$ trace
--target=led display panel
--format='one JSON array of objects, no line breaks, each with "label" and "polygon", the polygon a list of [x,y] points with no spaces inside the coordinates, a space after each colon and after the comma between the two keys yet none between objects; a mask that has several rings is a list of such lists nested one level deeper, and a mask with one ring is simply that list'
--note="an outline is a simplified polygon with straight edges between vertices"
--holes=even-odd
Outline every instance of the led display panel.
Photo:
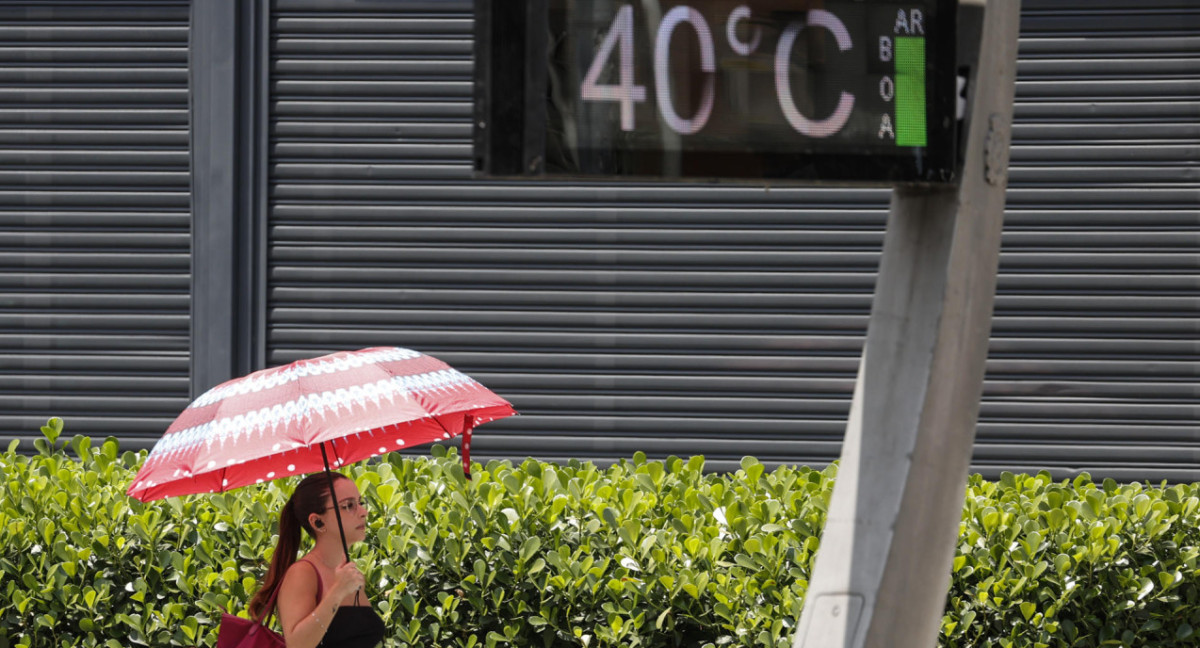
[{"label": "led display panel", "polygon": [[[541,0],[525,5],[517,27],[506,31],[522,45],[510,48],[504,61],[491,59],[506,33],[493,28],[483,38],[492,46],[483,68],[492,70],[491,85],[482,83],[478,130],[503,129],[511,145],[521,149],[509,170],[522,175],[607,178],[706,179],[761,179],[874,183],[953,182],[956,145],[955,2],[940,0],[901,3],[864,0],[691,0],[684,2],[577,0]],[[503,90],[509,92],[509,117],[485,109]],[[501,171],[481,158],[481,171]],[[500,78],[510,79],[503,89],[495,84]],[[492,19],[502,10],[492,5]]]}]

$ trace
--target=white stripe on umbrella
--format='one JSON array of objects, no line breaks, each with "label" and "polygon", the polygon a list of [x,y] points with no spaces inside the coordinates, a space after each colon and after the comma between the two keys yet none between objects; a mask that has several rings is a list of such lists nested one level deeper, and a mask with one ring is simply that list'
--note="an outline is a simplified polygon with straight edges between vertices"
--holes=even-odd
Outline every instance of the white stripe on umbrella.
[{"label": "white stripe on umbrella", "polygon": [[193,409],[207,406],[228,398],[274,388],[294,382],[306,377],[324,375],[347,371],[381,362],[390,362],[414,359],[422,356],[420,353],[407,349],[397,348],[387,348],[351,356],[297,363],[275,371],[270,370],[225,383],[210,390],[195,400],[189,407]]},{"label": "white stripe on umbrella", "polygon": [[309,419],[318,416],[337,415],[343,406],[351,413],[353,404],[366,410],[368,400],[376,407],[380,407],[384,399],[393,405],[397,398],[408,400],[417,392],[433,390],[446,390],[478,385],[473,379],[455,370],[451,369],[431,373],[409,376],[398,376],[368,384],[309,394],[254,411],[217,419],[164,435],[154,447],[151,454],[167,456],[193,448],[203,442],[210,447],[215,443],[223,444],[232,435],[249,434],[288,425],[302,417]]}]

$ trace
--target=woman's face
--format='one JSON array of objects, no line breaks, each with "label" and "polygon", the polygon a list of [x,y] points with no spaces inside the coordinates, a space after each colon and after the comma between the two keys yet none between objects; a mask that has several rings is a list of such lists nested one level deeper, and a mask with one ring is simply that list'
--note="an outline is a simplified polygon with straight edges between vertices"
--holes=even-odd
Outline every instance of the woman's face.
[{"label": "woman's face", "polygon": [[[355,483],[349,479],[339,479],[334,482],[335,501],[340,509],[341,521],[345,534],[347,545],[365,540],[367,515],[358,489]],[[338,527],[337,518],[333,507],[330,503],[328,509],[320,516],[329,530],[336,536]]]}]

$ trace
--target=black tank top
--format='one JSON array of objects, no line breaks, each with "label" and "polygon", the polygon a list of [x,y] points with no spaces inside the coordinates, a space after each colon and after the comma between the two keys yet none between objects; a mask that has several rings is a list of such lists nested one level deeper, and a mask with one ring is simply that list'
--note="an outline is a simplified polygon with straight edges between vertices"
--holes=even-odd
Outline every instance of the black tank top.
[{"label": "black tank top", "polygon": [[[385,633],[385,626],[383,621],[374,611],[371,606],[340,606],[328,626],[322,641],[318,644],[319,648],[374,648],[381,643]],[[307,560],[301,559],[316,570],[318,579],[317,602],[322,599],[323,585],[320,573],[316,566]]]}]

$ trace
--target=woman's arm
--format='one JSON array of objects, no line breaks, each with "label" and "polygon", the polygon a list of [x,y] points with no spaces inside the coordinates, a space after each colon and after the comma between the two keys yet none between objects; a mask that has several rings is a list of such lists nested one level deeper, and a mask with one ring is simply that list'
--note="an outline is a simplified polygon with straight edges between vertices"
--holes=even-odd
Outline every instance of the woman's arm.
[{"label": "woman's arm", "polygon": [[329,592],[321,602],[314,605],[318,587],[318,577],[316,571],[310,566],[297,562],[289,568],[282,583],[278,596],[278,616],[287,648],[315,648],[323,639],[330,620],[333,615],[330,611]]},{"label": "woman's arm", "polygon": [[314,568],[297,562],[290,567],[282,583],[278,598],[278,614],[287,648],[315,648],[323,639],[330,622],[344,598],[362,586],[363,577],[354,563],[345,563],[335,573],[334,583],[325,590],[322,600],[314,604],[318,586],[318,577]]}]

